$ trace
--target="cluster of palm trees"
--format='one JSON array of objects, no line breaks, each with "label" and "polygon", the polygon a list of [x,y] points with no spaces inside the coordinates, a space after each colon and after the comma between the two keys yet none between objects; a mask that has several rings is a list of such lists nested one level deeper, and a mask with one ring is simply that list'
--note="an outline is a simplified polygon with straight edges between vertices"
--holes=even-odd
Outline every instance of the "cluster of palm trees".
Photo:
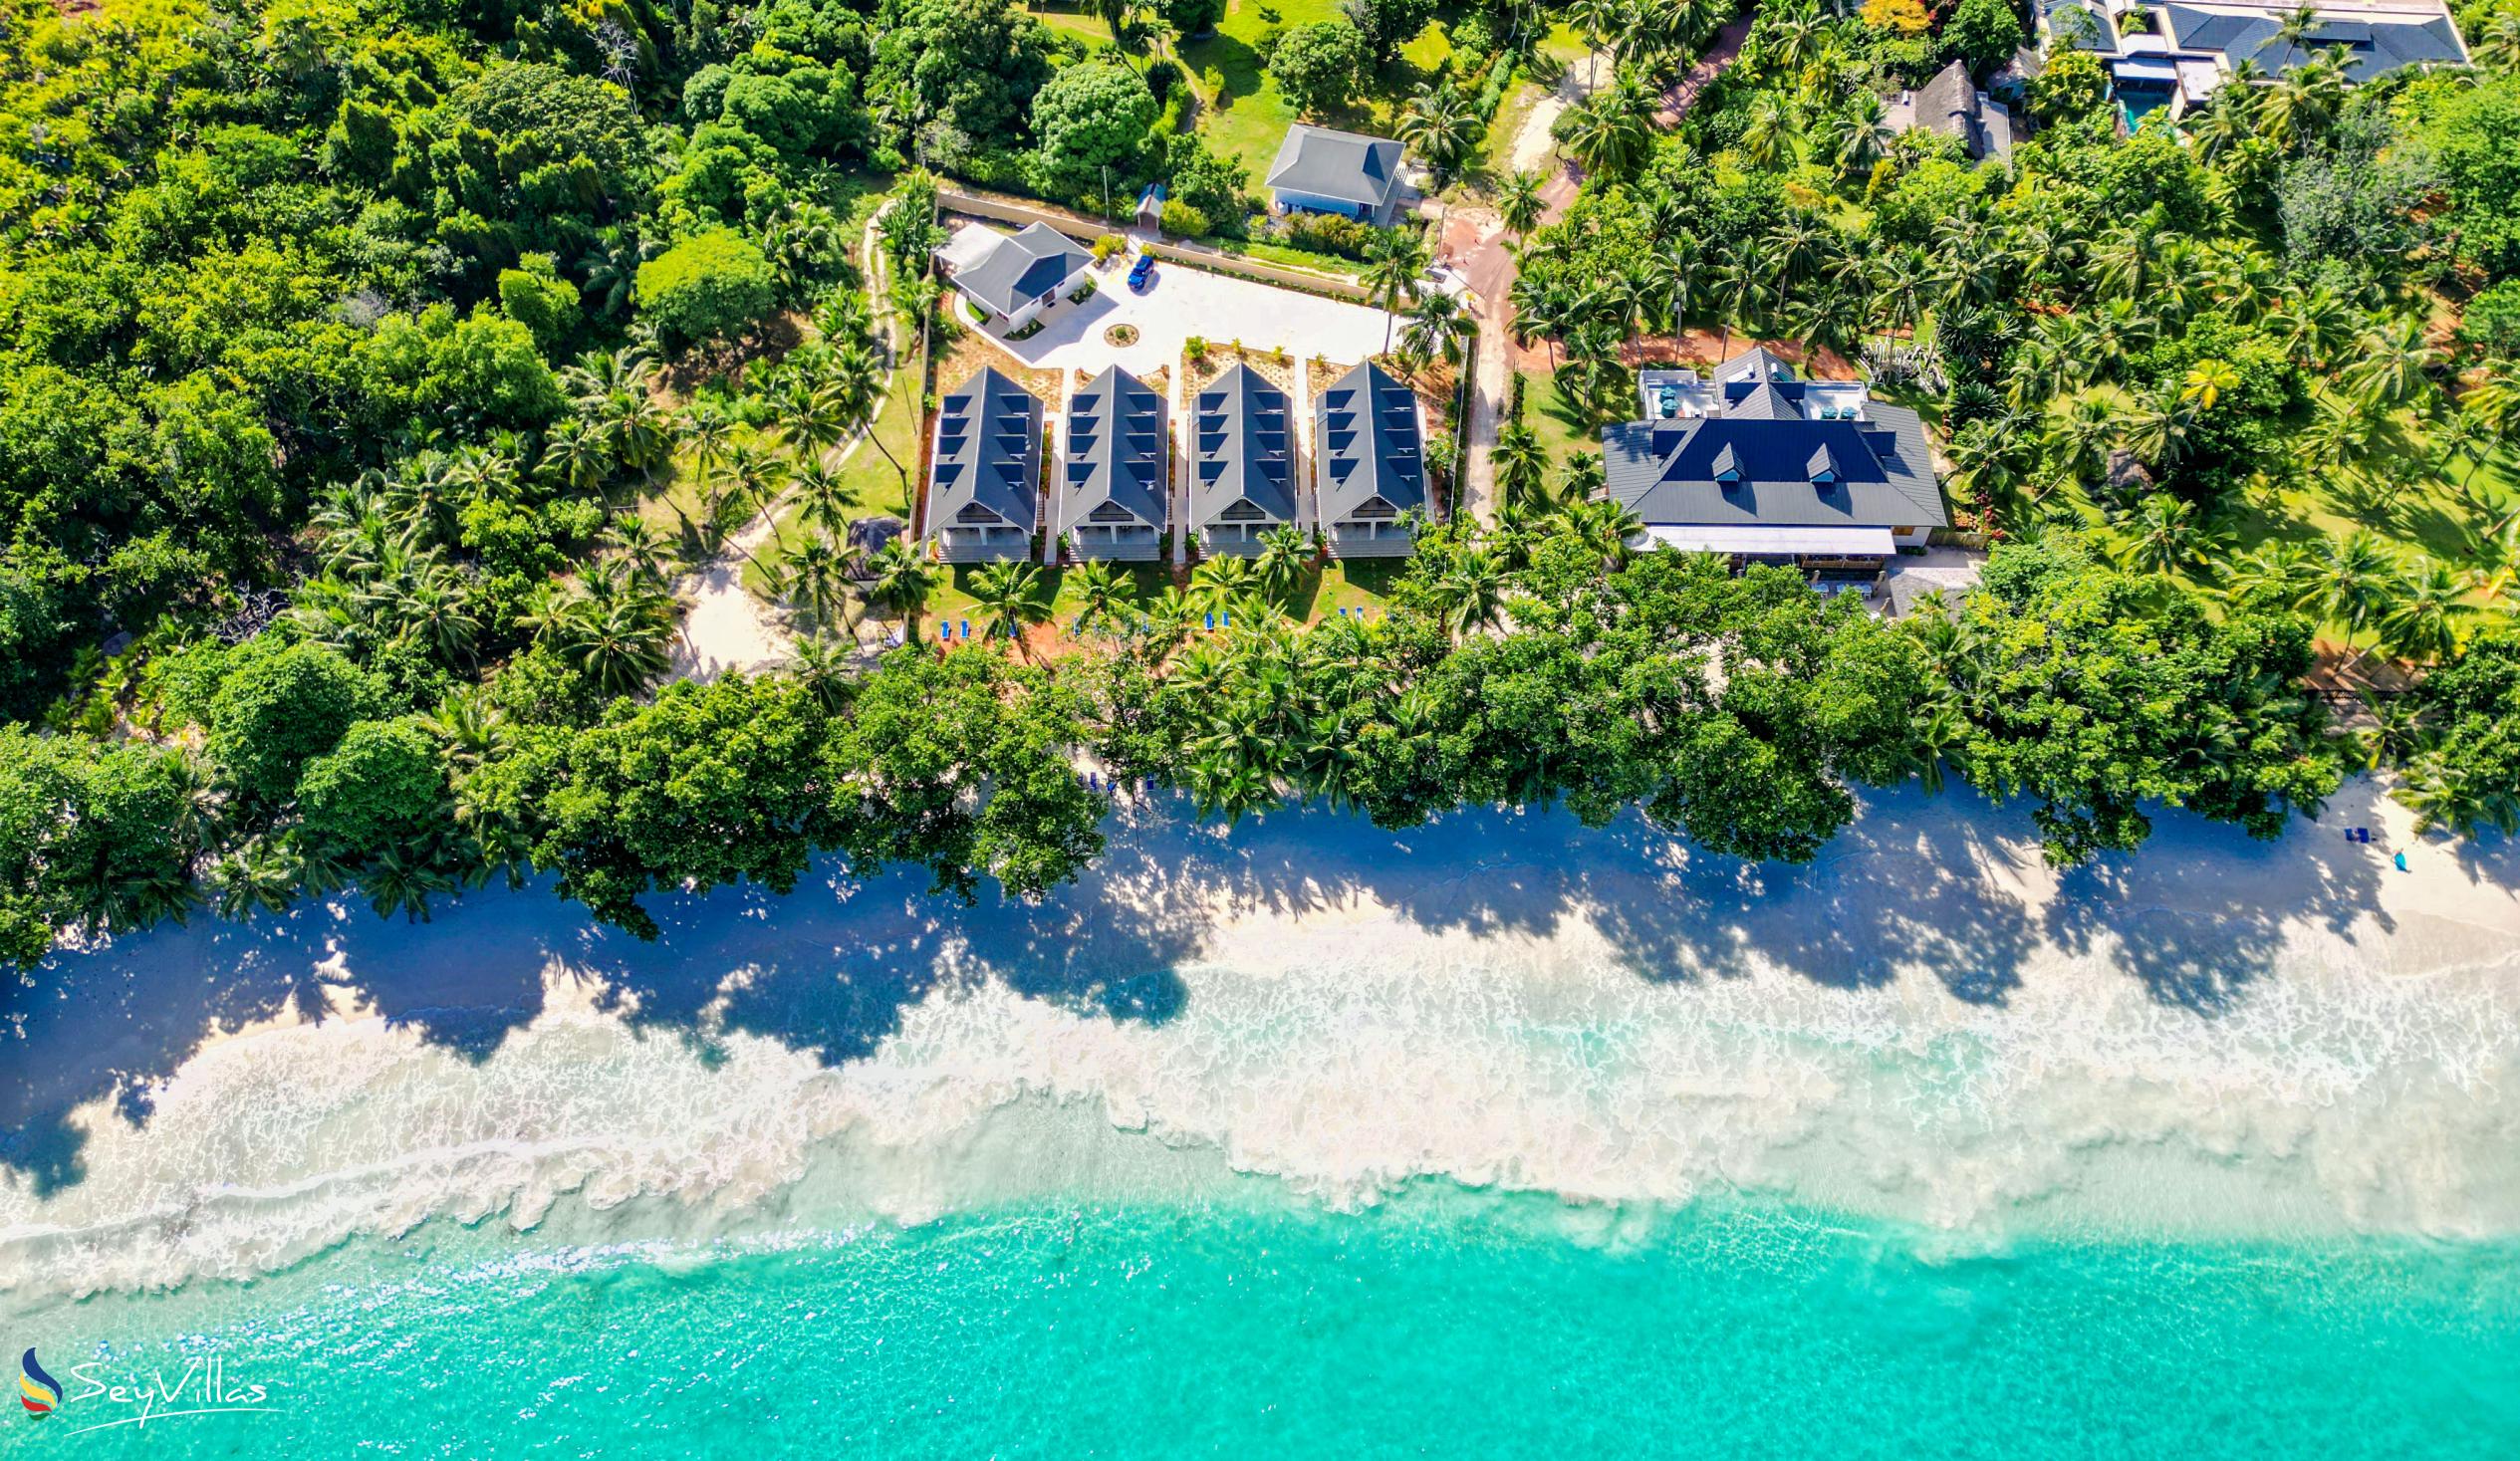
[{"label": "cluster of palm trees", "polygon": [[[734,545],[762,576],[767,590],[806,619],[815,635],[846,626],[851,584],[879,566],[893,586],[892,608],[908,612],[925,594],[902,594],[924,572],[909,544],[880,552],[881,565],[863,561],[848,535],[852,510],[861,504],[839,465],[843,448],[861,437],[886,459],[908,503],[907,467],[874,429],[892,376],[885,339],[864,294],[844,289],[830,294],[815,311],[816,338],[787,355],[761,386],[778,419],[774,431],[754,432],[743,427],[723,402],[706,396],[685,407],[681,425],[701,490],[700,549],[713,552],[723,546],[732,523],[750,523],[749,539],[770,539],[780,552],[770,561],[741,539]],[[791,545],[781,511],[793,504],[803,541]]]}]

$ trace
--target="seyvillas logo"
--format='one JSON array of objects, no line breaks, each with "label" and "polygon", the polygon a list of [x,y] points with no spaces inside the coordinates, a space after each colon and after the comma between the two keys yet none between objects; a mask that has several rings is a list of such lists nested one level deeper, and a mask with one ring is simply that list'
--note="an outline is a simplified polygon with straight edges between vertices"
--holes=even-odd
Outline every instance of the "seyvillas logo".
[{"label": "seyvillas logo", "polygon": [[142,1427],[177,1418],[273,1410],[267,1385],[240,1381],[230,1374],[223,1357],[188,1360],[179,1370],[152,1369],[146,1373],[114,1374],[103,1360],[68,1366],[69,1390],[43,1367],[31,1346],[21,1357],[20,1399],[24,1409],[39,1419],[76,1404],[78,1423],[66,1435],[124,1426]]},{"label": "seyvillas logo", "polygon": [[58,1381],[41,1366],[34,1347],[28,1347],[22,1355],[20,1389],[22,1407],[38,1418],[48,1415],[61,1403],[61,1391]]}]

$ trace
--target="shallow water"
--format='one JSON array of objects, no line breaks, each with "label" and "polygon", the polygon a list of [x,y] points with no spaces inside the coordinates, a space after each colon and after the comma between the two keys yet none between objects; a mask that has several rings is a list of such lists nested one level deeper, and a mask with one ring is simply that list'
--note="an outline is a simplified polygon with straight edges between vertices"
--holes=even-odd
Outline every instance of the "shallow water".
[{"label": "shallow water", "polygon": [[114,1456],[348,1455],[367,1445],[397,1455],[998,1456],[1773,1455],[2478,1457],[2520,1448],[2520,1255],[2507,1245],[2032,1243],[1962,1258],[1920,1258],[1909,1235],[1871,1222],[1778,1210],[1711,1210],[1573,1237],[1564,1214],[1512,1203],[1414,1202],[1366,1214],[1320,1214],[1257,1198],[1156,1206],[1029,1206],[767,1247],[548,1249],[470,1234],[428,1235],[388,1252],[358,1244],[263,1285],[59,1308],[18,1327],[75,1395],[86,1378],[181,1373],[184,1358],[217,1351],[230,1398],[263,1384],[271,1411],[179,1417],[62,1437],[136,1412],[97,1395],[72,1400],[45,1422],[6,1425],[0,1453]]},{"label": "shallow water", "polygon": [[0,1339],[35,1348],[74,1398],[49,1419],[0,1426],[0,1453],[120,1416],[87,1379],[126,1383],[267,1385],[279,1410],[159,1419],[81,1435],[82,1454],[554,1454],[818,1452],[840,1455],[1665,1454],[1711,1443],[1728,1454],[2492,1455],[2520,1453],[2520,906],[2511,859],[2417,852],[2418,874],[2386,882],[2379,853],[2304,835],[2269,848],[2175,822],[2143,862],[2058,881],[1983,808],[1907,801],[1878,809],[1816,867],[1790,873],[1697,859],[1631,826],[1595,835],[1557,818],[1464,818],[1409,840],[1310,817],[1215,837],[1144,822],[1085,885],[1037,909],[948,909],[905,881],[659,900],[666,941],[633,946],[538,891],[479,893],[419,928],[312,906],[277,924],[196,926],[62,960],[6,1007],[12,1048],[0,1078]]}]

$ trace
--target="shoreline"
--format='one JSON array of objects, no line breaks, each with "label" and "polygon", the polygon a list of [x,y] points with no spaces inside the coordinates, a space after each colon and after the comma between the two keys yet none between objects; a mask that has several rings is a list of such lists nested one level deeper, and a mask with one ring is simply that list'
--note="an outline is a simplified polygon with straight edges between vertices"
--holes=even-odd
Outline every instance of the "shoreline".
[{"label": "shoreline", "polygon": [[1755,867],[1699,855],[1634,822],[1588,832],[1563,815],[1479,813],[1395,838],[1324,813],[1280,814],[1229,834],[1135,811],[1087,881],[1039,906],[952,908],[909,879],[658,900],[665,941],[641,946],[538,888],[478,892],[425,925],[387,925],[355,904],[242,927],[210,920],[55,961],[70,998],[24,1004],[6,1121],[49,1160],[0,1177],[0,1293],[147,1288],[268,1271],[361,1234],[409,1233],[436,1218],[614,1232],[829,1217],[913,1221],[1029,1194],[1193,1190],[1192,1167],[1267,1180],[1333,1211],[1379,1204],[1418,1183],[1555,1195],[1572,1210],[1677,1212],[1711,1196],[1837,1205],[1956,1237],[2076,1227],[2336,1231],[2478,1237],[2520,1231],[2519,1113],[2497,1093],[2520,1062],[2520,854],[2403,840],[2410,817],[2364,779],[2278,844],[2171,815],[2137,858],[2060,874],[2042,864],[2025,821],[1967,795],[1883,797],[1810,868]]}]

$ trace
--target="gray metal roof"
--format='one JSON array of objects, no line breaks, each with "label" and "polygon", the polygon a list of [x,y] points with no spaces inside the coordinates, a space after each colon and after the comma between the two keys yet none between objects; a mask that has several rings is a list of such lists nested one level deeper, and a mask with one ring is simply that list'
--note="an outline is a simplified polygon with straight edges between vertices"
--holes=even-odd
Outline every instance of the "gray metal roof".
[{"label": "gray metal roof", "polygon": [[2060,0],[2046,12],[2050,38],[2063,41],[2070,49],[2088,50],[2102,56],[2116,56],[2120,50],[2114,25],[2095,0]]},{"label": "gray metal roof", "polygon": [[1267,181],[1268,187],[1363,204],[1381,205],[1398,186],[1403,147],[1395,140],[1298,123],[1291,125],[1272,164]]},{"label": "gray metal roof", "polygon": [[1907,127],[1925,129],[1961,139],[1974,157],[2009,156],[2012,139],[2009,114],[2003,107],[1981,96],[1963,62],[1955,60],[1915,91],[1899,119]]},{"label": "gray metal roof", "polygon": [[1608,495],[1636,512],[1645,525],[1906,527],[1943,525],[1948,519],[1932,471],[1921,422],[1913,411],[1877,401],[1865,403],[1866,419],[1812,418],[1803,412],[1804,381],[1773,378],[1782,364],[1760,351],[1744,371],[1731,363],[1716,372],[1722,405],[1710,416],[1612,425],[1603,432]]},{"label": "gray metal roof", "polygon": [[1090,265],[1091,255],[1057,230],[1036,221],[1014,235],[1001,237],[982,257],[953,276],[953,284],[995,312],[1005,316],[1054,291]]},{"label": "gray metal roof", "polygon": [[1191,515],[1194,525],[1207,526],[1238,501],[1249,500],[1268,522],[1293,523],[1296,513],[1291,467],[1290,404],[1285,393],[1246,365],[1238,364],[1196,392],[1193,408]]},{"label": "gray metal roof", "polygon": [[1009,525],[1030,531],[1038,524],[1037,471],[1044,407],[1037,398],[994,368],[987,367],[945,395],[939,403],[928,515],[930,533],[964,521],[965,508],[982,507]]},{"label": "gray metal roof", "polygon": [[2305,64],[2315,52],[2341,47],[2346,74],[2358,81],[2373,79],[2409,66],[2462,65],[2469,57],[2448,13],[2380,12],[2326,13],[2307,40],[2308,51],[2275,40],[2283,17],[2277,9],[2236,13],[2170,3],[2162,11],[2173,47],[2180,52],[2219,52],[2234,61],[2253,60],[2268,73],[2281,74]]},{"label": "gray metal roof", "polygon": [[1351,368],[1315,398],[1318,437],[1320,517],[1325,523],[1347,518],[1378,496],[1397,513],[1424,507],[1426,498],[1422,441],[1414,392],[1371,362]]},{"label": "gray metal roof", "polygon": [[1061,489],[1065,496],[1060,523],[1074,525],[1107,503],[1117,505],[1150,528],[1164,528],[1165,463],[1168,452],[1165,399],[1129,372],[1112,365],[1071,396],[1065,423],[1065,467]]}]

